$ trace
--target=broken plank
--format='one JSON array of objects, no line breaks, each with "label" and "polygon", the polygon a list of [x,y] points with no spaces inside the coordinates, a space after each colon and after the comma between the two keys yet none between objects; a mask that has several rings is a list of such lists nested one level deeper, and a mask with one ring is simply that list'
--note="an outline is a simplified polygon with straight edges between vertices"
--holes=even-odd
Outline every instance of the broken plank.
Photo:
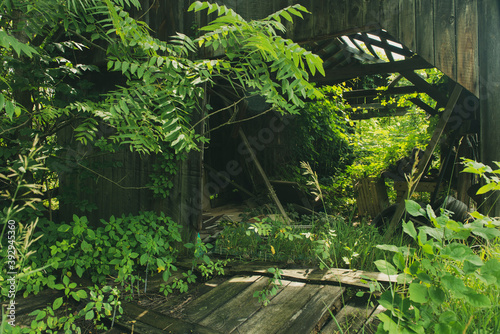
[{"label": "broken plank", "polygon": [[260,279],[267,280],[259,275],[252,276],[242,276],[234,277],[220,285],[215,289],[203,295],[186,306],[183,313],[185,314],[187,320],[197,323],[199,322],[213,312],[227,303],[244,290],[250,286],[256,281]]},{"label": "broken plank", "polygon": [[341,308],[341,309],[335,316],[335,320],[331,319],[321,330],[320,334],[324,334],[341,333],[349,334],[358,333],[372,314],[376,307],[372,307],[365,305],[358,305],[352,302],[349,302]]},{"label": "broken plank", "polygon": [[282,334],[291,333],[311,333],[315,328],[320,327],[330,316],[330,310],[340,308],[342,304],[342,297],[345,289],[337,286],[322,286],[317,292],[308,302],[305,306],[300,309],[291,317],[289,322],[283,327],[276,332]]},{"label": "broken plank", "polygon": [[171,317],[156,311],[145,309],[133,303],[122,302],[122,306],[125,314],[133,319],[162,330],[165,333],[173,333],[177,334],[186,333],[213,334],[219,332],[194,323],[190,323],[183,320]]},{"label": "broken plank", "polygon": [[128,315],[124,314],[119,319],[115,321],[114,327],[108,333],[113,333],[118,334],[123,333],[146,334],[158,334],[165,333],[163,330],[155,327],[134,319]]},{"label": "broken plank", "polygon": [[261,309],[255,314],[235,329],[232,333],[244,333],[248,334],[255,333],[264,333],[268,334],[275,333],[281,328],[285,326],[290,320],[318,291],[318,286],[310,285],[299,282],[291,282],[275,296],[270,304],[266,307]]},{"label": "broken plank", "polygon": [[[254,292],[263,290],[268,284],[268,278],[263,278],[258,280],[244,290],[239,294],[222,306],[216,309],[204,319],[199,322],[201,324],[207,327],[212,328],[224,333],[229,333],[250,317],[261,308],[261,304],[257,298],[253,296]],[[289,282],[284,282],[286,287]]]}]

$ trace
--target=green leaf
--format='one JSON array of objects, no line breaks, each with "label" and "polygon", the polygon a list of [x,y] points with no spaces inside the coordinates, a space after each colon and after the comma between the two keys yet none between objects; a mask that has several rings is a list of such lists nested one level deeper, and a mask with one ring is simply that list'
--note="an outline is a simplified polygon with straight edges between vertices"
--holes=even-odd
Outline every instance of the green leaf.
[{"label": "green leaf", "polygon": [[60,297],[56,299],[53,304],[52,308],[53,310],[57,310],[63,303],[63,297]]},{"label": "green leaf", "polygon": [[395,267],[390,263],[384,260],[378,260],[374,262],[374,263],[379,271],[382,273],[389,275],[394,275],[398,273]]},{"label": "green leaf", "polygon": [[445,294],[445,293],[440,287],[430,286],[429,290],[428,288],[428,293],[431,300],[438,305],[442,304],[445,300],[446,295]]},{"label": "green leaf", "polygon": [[400,251],[398,247],[394,245],[391,245],[385,244],[383,245],[376,245],[376,248],[383,250],[389,251],[392,252],[399,253]]},{"label": "green leaf", "polygon": [[407,212],[411,215],[415,217],[418,216],[424,216],[423,212],[424,212],[420,205],[414,201],[410,200],[405,200],[405,207]]},{"label": "green leaf", "polygon": [[95,311],[91,310],[87,312],[85,316],[85,320],[90,320],[94,318],[94,312]]},{"label": "green leaf", "polygon": [[81,278],[83,274],[85,271],[85,269],[78,265],[76,265],[75,268],[76,274]]},{"label": "green leaf", "polygon": [[149,255],[147,253],[143,253],[145,254],[142,254],[139,261],[140,265],[145,265],[147,262],[149,258]]},{"label": "green leaf", "polygon": [[88,236],[90,240],[95,240],[96,236],[94,231],[92,229],[88,229],[87,232]]},{"label": "green leaf", "polygon": [[495,190],[498,186],[498,184],[494,182],[492,182],[483,186],[478,190],[476,194],[478,195],[483,194],[490,191]]},{"label": "green leaf", "polygon": [[475,290],[468,288],[463,294],[465,300],[475,307],[487,307],[491,305],[490,299],[485,295],[484,294],[476,293]]},{"label": "green leaf", "polygon": [[10,120],[12,120],[15,110],[14,103],[13,105],[12,101],[6,101],[5,104],[5,109],[6,113]]},{"label": "green leaf", "polygon": [[82,298],[87,298],[88,296],[86,291],[82,289],[83,290],[79,290],[75,293],[77,294],[79,298],[84,299]]},{"label": "green leaf", "polygon": [[42,310],[43,311],[40,311],[37,315],[35,320],[38,321],[44,318],[45,318],[46,314],[46,311]]},{"label": "green leaf", "polygon": [[466,245],[455,242],[448,245],[441,250],[441,256],[445,257],[446,258],[450,258],[457,261],[463,261],[467,259],[471,256],[475,255],[471,249],[467,246]]},{"label": "green leaf", "polygon": [[85,252],[90,252],[92,249],[92,245],[91,245],[84,240],[83,240],[81,244],[81,249]]},{"label": "green leaf", "polygon": [[293,20],[289,13],[287,11],[283,10],[281,13],[281,16],[285,18],[288,21],[293,23]]},{"label": "green leaf", "polygon": [[417,236],[417,232],[412,221],[410,221],[407,223],[403,222],[402,224],[403,228],[403,231],[410,236],[415,240],[416,240]]},{"label": "green leaf", "polygon": [[428,300],[428,288],[424,284],[416,283],[411,283],[409,286],[409,299],[413,301],[422,304],[427,302]]},{"label": "green leaf", "polygon": [[70,225],[64,224],[62,225],[60,225],[57,230],[59,232],[64,232],[62,233],[69,231],[69,230],[71,227]]},{"label": "green leaf", "polygon": [[500,288],[500,264],[499,260],[495,259],[489,259],[484,265],[481,269],[481,274],[488,284],[493,284]]}]

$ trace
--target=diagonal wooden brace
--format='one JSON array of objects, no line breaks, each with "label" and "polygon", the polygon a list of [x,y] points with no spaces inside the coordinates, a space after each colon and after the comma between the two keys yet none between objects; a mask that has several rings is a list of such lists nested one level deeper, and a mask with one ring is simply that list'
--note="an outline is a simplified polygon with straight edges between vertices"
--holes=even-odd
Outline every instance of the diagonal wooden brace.
[{"label": "diagonal wooden brace", "polygon": [[[416,168],[416,172],[411,177],[415,180],[409,184],[409,188],[403,193],[403,198],[410,198],[417,186],[431,158],[432,154],[436,147],[449,119],[463,89],[459,84],[456,84],[452,92],[434,132],[422,158],[420,159]],[[385,240],[387,241],[391,239],[398,223],[399,223],[403,216],[405,209],[405,201],[403,200],[398,205],[395,213],[392,218],[385,235]]]}]

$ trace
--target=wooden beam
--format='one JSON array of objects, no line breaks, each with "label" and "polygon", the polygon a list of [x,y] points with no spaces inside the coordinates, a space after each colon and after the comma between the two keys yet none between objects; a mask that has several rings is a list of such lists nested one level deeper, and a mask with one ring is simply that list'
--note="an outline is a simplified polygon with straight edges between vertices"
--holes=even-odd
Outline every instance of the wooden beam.
[{"label": "wooden beam", "polygon": [[413,93],[424,92],[415,86],[404,86],[402,87],[395,87],[384,90],[369,89],[359,90],[348,91],[343,93],[343,97],[346,99],[354,98],[367,97],[373,97],[381,95],[383,96],[388,95],[396,95],[411,94]]},{"label": "wooden beam", "polygon": [[379,41],[369,37],[361,34],[357,34],[357,35],[352,36],[352,38],[363,42],[366,44],[371,44],[371,45],[379,47],[387,51],[396,53],[405,57],[411,57],[415,54],[412,51],[404,47],[402,48],[392,45],[387,42]]},{"label": "wooden beam", "polygon": [[434,86],[433,86],[426,81],[412,70],[408,71],[400,71],[401,74],[412,83],[417,87],[427,94],[432,98],[442,105],[446,105],[447,101],[446,97]]},{"label": "wooden beam", "polygon": [[[348,117],[352,120],[362,120],[380,117],[385,117],[404,116],[408,112],[407,108],[400,107],[398,108],[373,110],[366,112],[368,113],[351,113]],[[346,109],[347,112],[350,109]]]},{"label": "wooden beam", "polygon": [[251,157],[254,163],[262,177],[266,186],[268,189],[271,197],[275,203],[278,209],[284,218],[286,223],[290,223],[291,220],[286,213],[283,207],[267,177],[265,172],[259,162],[242,128],[240,126],[239,130],[239,134]]},{"label": "wooden beam", "polygon": [[423,110],[429,114],[433,116],[434,115],[437,113],[435,109],[431,107],[420,99],[418,98],[411,98],[410,101]]},{"label": "wooden beam", "polygon": [[332,84],[367,75],[382,74],[409,71],[420,69],[432,68],[435,67],[416,55],[415,57],[402,61],[373,64],[367,64],[348,66],[342,68],[331,70],[333,69],[326,70],[325,77],[318,73],[310,79],[311,82],[315,82],[319,84]]},{"label": "wooden beam", "polygon": [[256,197],[255,196],[255,195],[246,189],[230,179],[223,174],[225,173],[220,173],[216,170],[210,166],[205,163],[204,162],[204,167],[208,169],[212,172],[216,174],[218,177],[222,177],[223,179],[231,184],[236,188],[240,190],[252,198]]},{"label": "wooden beam", "polygon": [[[463,89],[459,84],[456,84],[454,89],[448,101],[429,143],[421,159],[418,163],[415,173],[412,175],[413,183],[409,183],[409,189],[403,193],[403,198],[410,198],[417,186],[431,158],[432,154],[436,147],[449,119]],[[384,239],[388,242],[392,237],[397,225],[403,216],[405,209],[405,201],[403,200],[398,205],[395,213],[391,220]]]}]

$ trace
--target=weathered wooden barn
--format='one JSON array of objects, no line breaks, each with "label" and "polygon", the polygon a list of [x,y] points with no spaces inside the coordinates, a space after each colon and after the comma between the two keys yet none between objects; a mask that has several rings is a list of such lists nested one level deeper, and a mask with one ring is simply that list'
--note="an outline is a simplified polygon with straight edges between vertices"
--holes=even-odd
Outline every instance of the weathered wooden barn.
[{"label": "weathered wooden barn", "polygon": [[[328,85],[371,74],[396,73],[412,82],[412,86],[388,88],[387,94],[400,94],[423,91],[438,103],[434,109],[418,99],[411,101],[430,114],[440,114],[440,121],[427,150],[423,162],[427,161],[443,132],[456,131],[461,137],[478,131],[479,145],[478,159],[487,164],[500,160],[500,95],[500,86],[500,3],[496,0],[312,0],[226,0],[217,2],[232,8],[246,19],[259,19],[289,5],[301,3],[312,13],[287,25],[286,37],[305,45],[324,59],[326,76],[316,75],[311,79],[319,85]],[[186,160],[182,161],[169,200],[153,200],[145,189],[133,189],[144,186],[144,171],[150,169],[148,160],[138,157],[124,157],[121,167],[110,167],[104,173],[109,180],[120,180],[120,187],[104,179],[97,181],[100,188],[100,208],[92,213],[96,218],[142,210],[162,210],[184,225],[196,228],[200,226],[203,198],[210,195],[210,184],[220,187],[229,183],[226,176],[235,176],[239,168],[249,168],[264,169],[251,163],[253,167],[243,166],[238,161],[238,147],[245,144],[244,135],[233,129],[233,155],[229,154],[227,160],[214,166],[204,166],[219,143],[213,143],[209,151],[192,152]],[[143,0],[143,11],[139,14],[160,39],[166,39],[178,31],[190,35],[193,28],[205,25],[211,20],[203,13],[186,13],[191,1],[179,0]],[[447,85],[438,87],[428,83],[417,74],[415,70],[434,67],[445,73],[450,79]],[[265,125],[270,130],[266,138],[267,152],[278,154],[272,148],[280,138],[279,131],[273,131],[272,127],[278,128],[283,120],[270,118]],[[370,98],[374,91],[351,91],[350,99]],[[372,103],[363,106],[369,113],[376,109],[378,116],[387,111]],[[496,204],[490,215],[500,216],[500,205]],[[384,52],[388,60],[380,59],[377,52]],[[66,212],[74,213],[74,208],[68,208]],[[259,136],[258,131],[250,136]],[[424,164],[418,168],[423,172]]]}]

